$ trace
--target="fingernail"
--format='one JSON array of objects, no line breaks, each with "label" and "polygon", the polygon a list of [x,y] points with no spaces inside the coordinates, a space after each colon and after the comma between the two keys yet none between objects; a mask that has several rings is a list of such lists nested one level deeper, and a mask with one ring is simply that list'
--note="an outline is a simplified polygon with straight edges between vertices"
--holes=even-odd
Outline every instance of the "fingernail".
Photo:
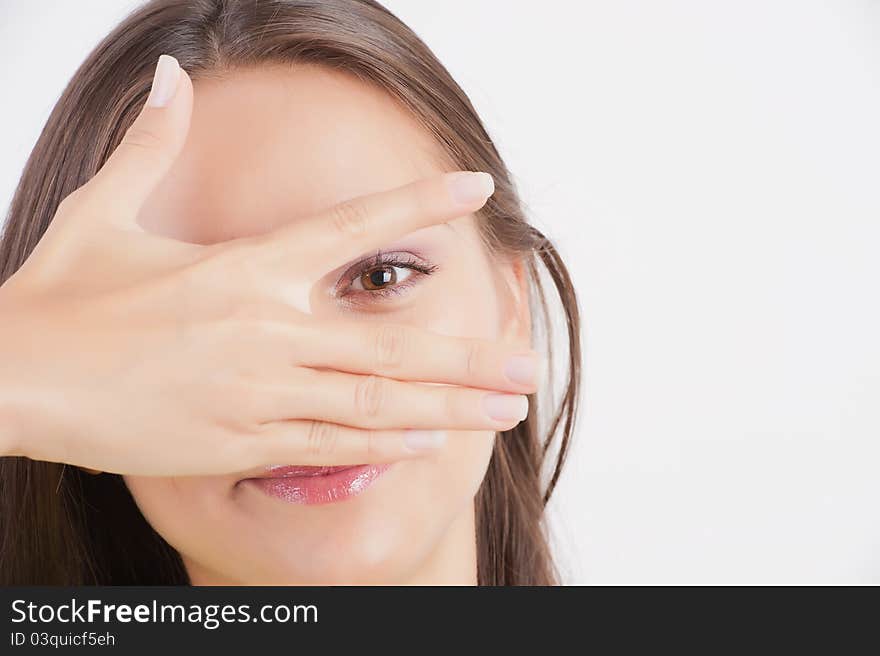
[{"label": "fingernail", "polygon": [[164,54],[159,57],[156,68],[150,93],[146,105],[159,108],[166,106],[172,98],[176,90],[180,74],[180,68],[178,62],[174,57]]},{"label": "fingernail", "polygon": [[528,400],[526,396],[520,395],[498,394],[487,394],[484,398],[484,407],[487,414],[490,418],[499,421],[510,421],[514,420],[519,421],[524,420],[528,413]]},{"label": "fingernail", "polygon": [[492,176],[487,173],[481,172],[463,172],[453,178],[451,182],[451,194],[455,202],[464,205],[470,204],[488,198],[494,191],[494,182]]},{"label": "fingernail", "polygon": [[513,382],[522,385],[533,385],[537,379],[537,358],[529,355],[510,356],[505,365],[505,375]]},{"label": "fingernail", "polygon": [[405,440],[405,444],[407,448],[413,451],[429,451],[438,449],[444,445],[446,441],[446,435],[445,431],[416,430],[410,430],[406,432]]}]

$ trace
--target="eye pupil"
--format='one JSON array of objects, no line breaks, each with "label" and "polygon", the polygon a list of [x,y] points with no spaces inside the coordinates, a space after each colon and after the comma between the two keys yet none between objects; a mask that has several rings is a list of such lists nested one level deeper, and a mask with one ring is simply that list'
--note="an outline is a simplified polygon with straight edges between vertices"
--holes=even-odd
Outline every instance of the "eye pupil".
[{"label": "eye pupil", "polygon": [[387,267],[385,268],[375,269],[364,274],[361,279],[364,289],[377,289],[389,284],[396,282],[396,274],[393,267]]}]

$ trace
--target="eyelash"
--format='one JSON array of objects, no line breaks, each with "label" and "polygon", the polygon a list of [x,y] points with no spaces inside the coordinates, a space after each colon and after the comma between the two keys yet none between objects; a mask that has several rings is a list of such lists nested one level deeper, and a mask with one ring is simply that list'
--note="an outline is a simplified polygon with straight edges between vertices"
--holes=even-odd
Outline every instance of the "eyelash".
[{"label": "eyelash", "polygon": [[[357,263],[350,268],[339,281],[346,284],[338,295],[345,299],[347,303],[354,305],[361,303],[356,299],[351,299],[352,295],[366,297],[368,303],[377,299],[384,300],[403,293],[415,284],[423,276],[432,275],[438,267],[408,253],[386,253],[379,251],[375,256]],[[385,267],[393,267],[409,269],[414,273],[404,280],[392,286],[376,290],[351,290],[352,286],[356,280],[369,271]]]}]

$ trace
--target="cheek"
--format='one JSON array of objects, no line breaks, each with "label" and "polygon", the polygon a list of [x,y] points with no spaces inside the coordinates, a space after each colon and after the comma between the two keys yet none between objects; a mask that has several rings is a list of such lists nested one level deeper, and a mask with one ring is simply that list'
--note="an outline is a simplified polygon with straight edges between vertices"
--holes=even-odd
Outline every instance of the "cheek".
[{"label": "cheek", "polygon": [[474,337],[486,339],[497,339],[500,335],[500,314],[497,293],[491,271],[487,269],[478,276],[475,272],[479,270],[475,265],[465,265],[444,273],[442,284],[434,287],[424,302],[420,302],[415,313],[411,315],[408,322],[436,333],[461,337]]},{"label": "cheek", "polygon": [[[222,533],[230,525],[229,506],[226,502],[230,483],[226,478],[213,476],[193,477],[155,477],[125,476],[124,481],[142,514],[151,526],[172,546],[181,553],[199,553],[210,557],[214,545],[218,546],[229,540],[229,536]],[[217,548],[217,555],[224,551]]]}]

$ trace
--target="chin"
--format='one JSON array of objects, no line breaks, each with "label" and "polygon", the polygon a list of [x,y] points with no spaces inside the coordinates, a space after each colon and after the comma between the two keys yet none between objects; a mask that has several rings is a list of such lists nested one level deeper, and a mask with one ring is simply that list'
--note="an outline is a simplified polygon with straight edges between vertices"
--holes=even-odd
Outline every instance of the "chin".
[{"label": "chin", "polygon": [[193,584],[266,585],[371,585],[442,582],[450,561],[475,558],[474,497],[485,474],[492,447],[493,433],[451,433],[448,445],[436,455],[366,467],[310,468],[281,465],[265,470],[229,476],[165,478],[128,476],[125,481],[146,520],[181,556]]}]

